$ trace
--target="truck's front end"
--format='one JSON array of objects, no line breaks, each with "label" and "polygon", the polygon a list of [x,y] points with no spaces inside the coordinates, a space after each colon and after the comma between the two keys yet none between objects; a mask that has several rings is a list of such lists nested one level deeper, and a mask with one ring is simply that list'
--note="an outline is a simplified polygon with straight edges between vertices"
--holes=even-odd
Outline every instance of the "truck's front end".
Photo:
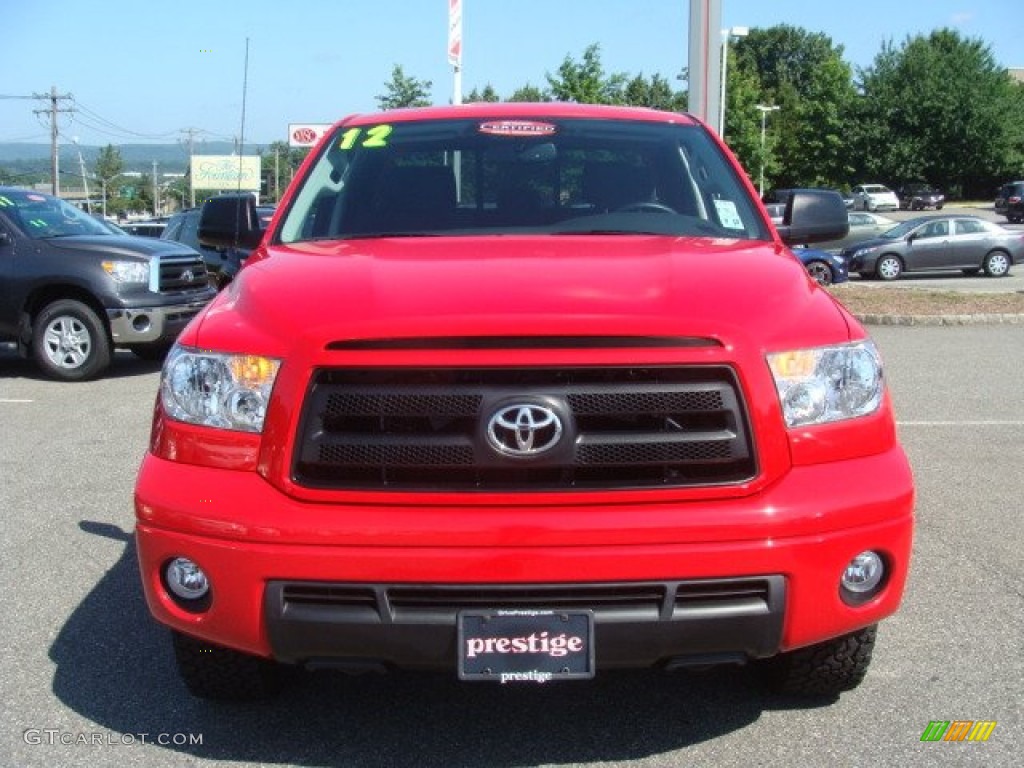
[{"label": "truck's front end", "polygon": [[[784,247],[738,167],[706,129],[684,115],[572,105],[482,105],[471,107],[390,113],[345,121],[322,143],[283,203],[284,210],[238,277],[184,333],[165,364],[150,447],[137,484],[138,548],[146,596],[154,616],[173,630],[180,669],[195,694],[217,697],[267,691],[277,662],[365,668],[446,668],[466,679],[507,681],[585,678],[610,667],[677,666],[772,659],[783,687],[833,693],[856,685],[866,670],[877,622],[899,606],[909,563],[913,499],[912,475],[897,439],[878,354],[864,332]],[[847,217],[840,199],[797,193],[786,227],[817,226],[822,237]],[[838,676],[791,663],[800,654],[846,658]]]}]

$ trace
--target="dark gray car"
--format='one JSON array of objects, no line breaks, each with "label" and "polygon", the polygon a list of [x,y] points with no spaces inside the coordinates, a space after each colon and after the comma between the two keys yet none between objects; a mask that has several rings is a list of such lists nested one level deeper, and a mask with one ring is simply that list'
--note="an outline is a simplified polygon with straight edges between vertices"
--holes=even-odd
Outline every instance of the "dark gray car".
[{"label": "dark gray car", "polygon": [[857,272],[863,277],[875,277],[892,281],[905,272],[955,270],[972,276],[983,270],[988,276],[999,277],[1007,275],[1012,265],[1020,263],[1024,256],[1024,234],[1007,230],[996,224],[974,216],[945,215],[915,218],[904,222],[875,238],[845,248],[841,253],[851,272]]}]

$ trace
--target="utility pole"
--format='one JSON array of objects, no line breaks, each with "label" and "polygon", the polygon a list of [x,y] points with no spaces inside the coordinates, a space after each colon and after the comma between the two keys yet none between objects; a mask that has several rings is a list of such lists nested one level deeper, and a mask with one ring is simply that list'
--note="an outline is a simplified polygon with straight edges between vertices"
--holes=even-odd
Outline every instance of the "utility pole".
[{"label": "utility pole", "polygon": [[182,129],[182,133],[187,134],[188,158],[188,171],[187,175],[189,180],[190,200],[190,207],[195,207],[195,190],[193,185],[192,168],[192,160],[194,152],[194,137],[200,130],[193,128]]},{"label": "utility pole", "polygon": [[51,133],[51,155],[52,193],[55,197],[59,195],[58,122],[57,123],[58,113],[70,113],[76,111],[72,108],[59,108],[59,101],[72,99],[71,94],[58,95],[56,87],[52,85],[50,94],[33,94],[33,98],[41,100],[47,100],[51,103],[48,109],[33,110],[35,114],[49,114]]},{"label": "utility pole", "polygon": [[159,198],[158,181],[157,168],[158,164],[156,160],[152,160],[152,167],[153,199],[153,214],[154,218],[159,216]]}]

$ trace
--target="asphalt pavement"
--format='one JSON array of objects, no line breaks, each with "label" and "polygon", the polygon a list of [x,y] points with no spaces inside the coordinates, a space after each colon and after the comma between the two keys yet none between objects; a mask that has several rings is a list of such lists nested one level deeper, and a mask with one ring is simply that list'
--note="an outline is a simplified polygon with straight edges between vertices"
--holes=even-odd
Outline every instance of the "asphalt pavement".
[{"label": "asphalt pavement", "polygon": [[[831,703],[772,698],[740,667],[698,673],[607,673],[590,682],[525,687],[461,684],[449,674],[350,677],[324,672],[301,676],[277,702],[259,705],[215,705],[191,699],[176,676],[167,633],[151,621],[142,600],[133,541],[132,486],[146,443],[159,368],[119,352],[108,378],[74,385],[46,381],[8,348],[0,347],[0,578],[6,588],[0,616],[4,695],[0,704],[0,766],[67,766],[412,766],[517,768],[521,766],[850,766],[1019,765],[1024,739],[1024,603],[1021,510],[1024,486],[1024,400],[1018,394],[1024,345],[1024,326],[981,325],[964,327],[872,327],[883,355],[904,442],[918,481],[917,529],[910,582],[902,611],[882,624],[871,670],[862,686]],[[922,732],[934,720],[996,721],[985,743],[921,742]]]}]

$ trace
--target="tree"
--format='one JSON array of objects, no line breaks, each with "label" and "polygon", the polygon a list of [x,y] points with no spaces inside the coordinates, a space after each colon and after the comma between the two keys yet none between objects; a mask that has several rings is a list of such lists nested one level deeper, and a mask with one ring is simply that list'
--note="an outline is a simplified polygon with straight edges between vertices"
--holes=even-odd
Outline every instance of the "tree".
[{"label": "tree", "polygon": [[265,148],[261,156],[261,166],[267,180],[266,188],[262,192],[261,199],[265,199],[271,202],[277,202],[292,179],[302,162],[309,153],[309,148],[291,147],[287,142],[278,140],[272,143]]},{"label": "tree", "polygon": [[856,138],[865,176],[895,184],[919,180],[939,185],[953,194],[988,197],[1003,177],[1019,173],[1024,159],[1024,88],[1012,82],[1005,69],[998,66],[989,48],[979,39],[966,39],[953,29],[939,29],[926,36],[908,37],[900,47],[886,42],[871,66],[861,72],[862,97],[858,109]]},{"label": "tree", "polygon": [[393,69],[391,79],[385,86],[386,92],[377,96],[378,107],[383,110],[411,107],[429,106],[431,102],[429,96],[429,92],[432,85],[431,81],[420,80],[414,77],[406,76],[401,66],[396,64]]},{"label": "tree", "polygon": [[734,44],[736,63],[729,70],[728,96],[730,106],[726,113],[726,135],[749,153],[749,148],[756,145],[760,154],[760,117],[755,104],[780,106],[769,118],[777,143],[771,157],[778,165],[771,175],[775,186],[836,186],[847,179],[851,172],[848,141],[849,125],[856,96],[850,67],[842,58],[843,49],[825,35],[785,25],[764,29],[755,29]]},{"label": "tree", "polygon": [[578,63],[567,55],[558,69],[557,77],[550,74],[546,74],[551,96],[558,101],[598,104],[624,104],[624,92],[627,76],[621,73],[608,76],[604,71],[600,59],[600,46],[595,43],[585,49],[582,62]]},{"label": "tree", "polygon": [[655,74],[648,81],[641,73],[627,82],[623,90],[623,99],[625,104],[652,108],[670,111],[685,111],[687,107],[687,96],[685,91],[679,92],[673,92],[668,80],[661,75]]},{"label": "tree", "polygon": [[498,94],[489,82],[484,88],[482,92],[478,92],[475,87],[465,98],[465,101],[472,103],[477,102],[498,102],[501,100]]},{"label": "tree", "polygon": [[548,101],[551,100],[546,93],[539,88],[529,84],[515,90],[508,100],[511,102],[529,102],[534,103]]},{"label": "tree", "polygon": [[[107,197],[116,196],[121,176],[124,170],[124,163],[119,150],[109,144],[100,150],[94,164],[94,176],[101,181],[101,194],[105,193]],[[113,209],[115,211],[124,209],[116,203],[112,206],[108,203],[107,207],[108,213]]]}]

